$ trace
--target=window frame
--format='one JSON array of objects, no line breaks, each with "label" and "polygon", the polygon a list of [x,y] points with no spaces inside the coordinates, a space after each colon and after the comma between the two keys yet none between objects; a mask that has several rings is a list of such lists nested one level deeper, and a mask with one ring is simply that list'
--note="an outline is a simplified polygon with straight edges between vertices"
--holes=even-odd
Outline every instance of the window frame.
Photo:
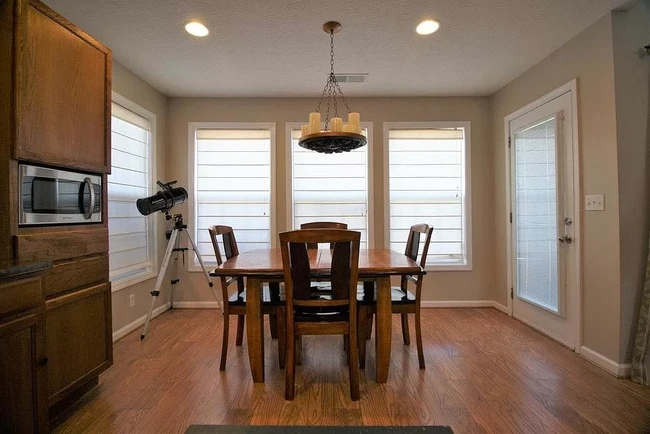
[{"label": "window frame", "polygon": [[[149,194],[153,194],[154,190],[155,181],[157,177],[156,165],[157,161],[157,116],[152,112],[142,107],[136,103],[112,90],[112,102],[148,120],[150,124],[150,133],[148,167],[150,176],[148,188]],[[111,292],[114,293],[137,284],[154,278],[158,276],[159,269],[158,252],[158,242],[156,234],[158,233],[158,224],[157,219],[153,218],[149,220],[149,227],[148,236],[150,255],[152,264],[150,268],[144,271],[127,278],[119,278],[114,281],[111,278]],[[110,199],[107,192],[107,207]],[[108,187],[108,174],[106,180]],[[112,112],[111,114],[111,125],[112,123]]]},{"label": "window frame", "polygon": [[[196,168],[196,131],[199,129],[224,129],[255,130],[266,129],[270,131],[270,201],[269,205],[270,213],[270,228],[271,248],[277,247],[276,212],[275,213],[276,192],[276,123],[272,122],[188,122],[188,220],[194,241],[198,243],[197,213]],[[194,265],[194,261],[191,257],[187,262],[187,270],[190,272],[202,272],[200,265]]]},{"label": "window frame", "polygon": [[[360,122],[361,129],[366,129],[367,133],[367,205],[368,209],[367,216],[367,245],[369,249],[374,248],[375,244],[374,237],[374,181],[374,169],[373,165],[374,161],[373,154],[373,122]],[[294,199],[293,194],[293,165],[292,140],[291,134],[293,129],[300,131],[301,127],[306,122],[286,122],[285,127],[286,161],[286,172],[287,176],[285,190],[287,199],[286,204],[286,226],[287,230],[293,229],[294,218],[293,213],[294,208],[293,203]]]},{"label": "window frame", "polygon": [[[451,264],[430,264],[425,267],[427,271],[472,271],[472,224],[471,167],[471,121],[425,121],[423,122],[383,122],[383,138],[384,178],[383,182],[385,207],[384,208],[384,237],[386,248],[390,248],[390,172],[389,149],[389,130],[410,129],[418,129],[463,128],[465,140],[463,169],[464,173],[465,199],[462,204],[463,210],[463,229],[465,240],[465,263]],[[435,237],[435,226],[431,237]]]}]

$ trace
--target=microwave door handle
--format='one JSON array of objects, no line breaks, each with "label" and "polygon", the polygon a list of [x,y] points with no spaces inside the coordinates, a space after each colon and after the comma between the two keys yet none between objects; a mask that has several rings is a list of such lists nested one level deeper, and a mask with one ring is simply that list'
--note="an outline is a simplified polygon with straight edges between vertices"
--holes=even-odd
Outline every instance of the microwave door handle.
[{"label": "microwave door handle", "polygon": [[88,220],[89,219],[91,219],[93,213],[95,200],[95,196],[94,187],[92,182],[90,178],[86,177],[84,180],[84,182],[89,189],[90,195],[90,201],[87,212],[84,208],[84,218]]}]

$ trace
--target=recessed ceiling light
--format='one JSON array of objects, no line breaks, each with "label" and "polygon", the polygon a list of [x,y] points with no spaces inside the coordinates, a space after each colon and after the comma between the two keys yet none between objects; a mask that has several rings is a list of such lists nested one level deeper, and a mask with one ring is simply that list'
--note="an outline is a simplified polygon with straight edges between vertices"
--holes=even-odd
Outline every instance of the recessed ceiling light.
[{"label": "recessed ceiling light", "polygon": [[420,23],[416,28],[416,32],[421,35],[428,35],[433,33],[437,31],[440,26],[440,22],[436,20],[425,20]]},{"label": "recessed ceiling light", "polygon": [[185,30],[190,34],[194,36],[201,37],[207,36],[210,33],[206,26],[199,22],[195,21],[192,21],[185,24]]}]

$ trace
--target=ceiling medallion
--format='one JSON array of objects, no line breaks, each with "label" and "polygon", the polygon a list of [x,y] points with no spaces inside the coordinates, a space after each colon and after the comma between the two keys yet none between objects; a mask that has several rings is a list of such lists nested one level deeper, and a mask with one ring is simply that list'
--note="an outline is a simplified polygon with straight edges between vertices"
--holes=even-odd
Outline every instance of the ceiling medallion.
[{"label": "ceiling medallion", "polygon": [[[341,25],[337,22],[331,21],[323,24],[323,30],[330,35],[330,72],[315,112],[309,114],[309,124],[301,126],[301,136],[298,144],[302,147],[316,152],[329,154],[333,153],[348,152],[366,145],[368,140],[361,133],[359,113],[351,111],[338,83],[334,71],[334,34],[341,30]],[[344,124],[342,118],[338,116],[338,99],[343,102],[348,112],[348,122]],[[320,108],[325,97],[327,97],[327,108],[325,116],[325,129],[321,130],[321,119]],[[330,110],[333,105],[334,117],[330,119]]]}]

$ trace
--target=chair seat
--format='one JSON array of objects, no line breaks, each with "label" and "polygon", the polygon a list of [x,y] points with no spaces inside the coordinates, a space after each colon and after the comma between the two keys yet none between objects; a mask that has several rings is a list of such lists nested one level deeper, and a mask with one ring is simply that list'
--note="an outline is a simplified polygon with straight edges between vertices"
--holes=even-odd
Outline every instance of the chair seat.
[{"label": "chair seat", "polygon": [[[272,295],[270,288],[267,286],[263,286],[262,303],[265,305],[280,306],[285,304],[285,294],[283,288],[278,292]],[[230,305],[237,306],[245,306],[246,302],[246,289],[241,293],[236,292],[230,295],[228,299]]]},{"label": "chair seat", "polygon": [[[411,292],[407,290],[406,295],[400,287],[391,287],[391,300],[393,304],[415,304],[415,295]],[[357,303],[364,305],[372,305],[376,304],[376,292],[373,291],[372,296],[364,292],[363,288],[360,288],[357,294]]]}]

